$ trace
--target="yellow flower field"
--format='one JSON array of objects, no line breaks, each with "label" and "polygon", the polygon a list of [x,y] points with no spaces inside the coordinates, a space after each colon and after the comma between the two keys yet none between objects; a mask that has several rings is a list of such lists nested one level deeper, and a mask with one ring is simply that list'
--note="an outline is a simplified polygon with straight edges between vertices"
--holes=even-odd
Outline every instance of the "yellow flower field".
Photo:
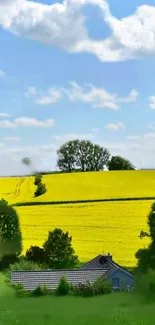
[{"label": "yellow flower field", "polygon": [[34,197],[34,193],[36,188],[33,183],[35,179],[32,177],[22,177],[0,178],[0,198],[3,198],[9,201],[9,203],[35,201],[44,202],[49,201],[82,200],[91,199],[89,200],[97,199],[125,197],[149,197],[155,196],[155,171],[119,171],[115,172],[100,172],[84,173],[62,174],[47,175],[43,177],[43,181],[46,185],[48,191],[43,195],[37,198]]},{"label": "yellow flower field", "polygon": [[0,199],[2,198],[6,200],[11,204],[12,203],[21,202],[19,201],[28,200],[26,201],[32,200],[35,187],[33,184],[33,177],[11,177],[9,178],[0,178]]},{"label": "yellow flower field", "polygon": [[118,171],[114,172],[101,172],[81,173],[63,174],[59,174],[47,175],[43,177],[43,181],[46,185],[48,191],[43,195],[37,198],[33,198],[32,200],[39,201],[58,201],[73,200],[96,199],[110,198],[121,197],[140,197],[155,196],[155,171]]},{"label": "yellow flower field", "polygon": [[133,201],[129,202],[114,202],[68,205],[48,206],[18,207],[17,209],[20,219],[23,236],[24,251],[32,245],[37,245],[41,246],[48,236],[48,231],[58,227],[65,231],[69,231],[73,238],[73,246],[81,261],[86,261],[101,253],[105,253],[109,252],[113,254],[115,261],[125,266],[133,266],[137,263],[134,255],[137,250],[145,245],[148,245],[149,241],[148,239],[140,240],[138,237],[141,229],[147,230],[147,216],[153,202],[151,201]]}]

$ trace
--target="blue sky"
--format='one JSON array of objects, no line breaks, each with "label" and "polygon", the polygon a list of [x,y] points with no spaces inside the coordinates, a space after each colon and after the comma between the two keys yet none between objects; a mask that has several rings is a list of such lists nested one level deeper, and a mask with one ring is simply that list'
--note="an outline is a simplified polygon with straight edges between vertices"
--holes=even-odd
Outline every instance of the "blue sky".
[{"label": "blue sky", "polygon": [[155,6],[153,0],[110,1],[98,0],[69,0],[56,2],[47,0],[34,1],[22,0],[4,0],[0,0],[0,156],[0,175],[20,174],[25,173],[25,168],[21,163],[21,159],[25,156],[31,156],[35,168],[48,169],[56,169],[56,151],[62,143],[75,138],[88,139],[109,149],[112,154],[121,155],[129,159],[139,168],[155,167],[155,90],[154,86],[155,64]]}]

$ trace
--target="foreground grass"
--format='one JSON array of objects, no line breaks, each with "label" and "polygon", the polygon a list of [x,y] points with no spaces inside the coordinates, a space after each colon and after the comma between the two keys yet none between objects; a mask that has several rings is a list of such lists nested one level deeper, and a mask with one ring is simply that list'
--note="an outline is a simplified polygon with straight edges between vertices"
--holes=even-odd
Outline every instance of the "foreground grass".
[{"label": "foreground grass", "polygon": [[131,293],[116,293],[99,297],[90,298],[68,297],[55,297],[25,298],[17,298],[13,289],[6,286],[3,281],[4,279],[1,275],[0,280],[0,325],[76,325],[133,325],[155,325],[155,307],[154,303],[147,304],[145,300],[142,297],[134,295]]}]

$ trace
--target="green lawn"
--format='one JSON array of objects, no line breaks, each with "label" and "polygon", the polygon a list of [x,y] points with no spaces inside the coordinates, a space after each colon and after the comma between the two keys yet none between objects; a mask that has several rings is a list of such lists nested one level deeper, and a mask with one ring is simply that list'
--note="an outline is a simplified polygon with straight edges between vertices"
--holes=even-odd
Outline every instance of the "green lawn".
[{"label": "green lawn", "polygon": [[4,279],[1,275],[0,280],[0,325],[102,325],[154,325],[155,323],[155,305],[145,303],[143,299],[130,293],[116,293],[100,297],[88,298],[66,297],[55,297],[25,298],[17,298],[13,289],[10,288],[4,284]]}]

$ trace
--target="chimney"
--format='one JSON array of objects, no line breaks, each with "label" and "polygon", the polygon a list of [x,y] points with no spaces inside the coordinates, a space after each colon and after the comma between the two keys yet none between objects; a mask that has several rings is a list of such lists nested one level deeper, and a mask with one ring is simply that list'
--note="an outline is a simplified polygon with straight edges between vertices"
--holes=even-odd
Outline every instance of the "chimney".
[{"label": "chimney", "polygon": [[100,264],[103,264],[107,262],[108,261],[112,261],[112,256],[109,252],[108,255],[104,255],[106,254],[100,256],[99,261]]},{"label": "chimney", "polygon": [[112,261],[112,256],[108,251],[108,255],[106,255],[106,257],[108,261]]}]

